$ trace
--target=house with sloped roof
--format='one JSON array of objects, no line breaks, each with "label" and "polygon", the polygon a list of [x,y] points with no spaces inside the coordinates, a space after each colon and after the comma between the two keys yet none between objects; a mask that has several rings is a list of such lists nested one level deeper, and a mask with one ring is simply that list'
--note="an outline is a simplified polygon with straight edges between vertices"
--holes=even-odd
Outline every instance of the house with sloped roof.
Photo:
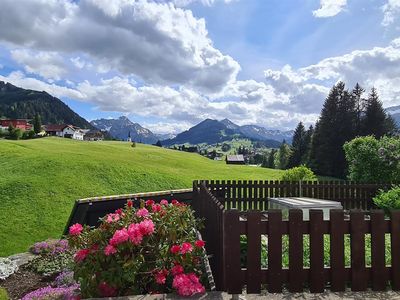
[{"label": "house with sloped roof", "polygon": [[241,154],[237,155],[227,155],[226,158],[226,164],[245,164],[244,156]]},{"label": "house with sloped roof", "polygon": [[50,125],[45,125],[45,129],[46,133],[50,136],[55,136],[74,139],[79,140],[83,140],[84,134],[84,132],[79,128],[72,125],[64,124],[48,124]]}]

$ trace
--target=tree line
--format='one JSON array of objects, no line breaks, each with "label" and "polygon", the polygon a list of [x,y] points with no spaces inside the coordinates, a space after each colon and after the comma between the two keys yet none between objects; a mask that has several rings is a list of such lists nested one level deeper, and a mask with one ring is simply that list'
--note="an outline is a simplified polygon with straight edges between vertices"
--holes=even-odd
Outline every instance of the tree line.
[{"label": "tree line", "polygon": [[330,91],[323,105],[320,116],[314,127],[310,126],[307,130],[302,122],[298,124],[294,132],[293,141],[291,146],[283,142],[278,151],[272,150],[264,161],[263,166],[268,167],[284,169],[290,168],[301,165],[305,165],[309,167],[316,173],[320,175],[330,176],[340,178],[345,178],[348,168],[343,145],[347,142],[359,136],[373,136],[378,139],[384,136],[390,136],[395,134],[397,129],[394,121],[385,111],[376,89],[372,88],[368,95],[365,95],[365,90],[357,83],[352,90],[348,90],[343,82],[338,82]]}]

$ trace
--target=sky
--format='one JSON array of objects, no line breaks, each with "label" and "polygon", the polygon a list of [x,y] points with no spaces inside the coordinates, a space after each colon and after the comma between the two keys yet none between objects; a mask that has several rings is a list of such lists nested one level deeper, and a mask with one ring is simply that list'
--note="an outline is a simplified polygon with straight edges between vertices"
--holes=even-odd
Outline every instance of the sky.
[{"label": "sky", "polygon": [[273,129],[293,129],[299,121],[312,125],[317,119],[323,103],[331,87],[341,79],[350,90],[358,82],[368,91],[375,86],[385,107],[400,105],[400,0],[77,0],[0,0],[0,79],[23,88],[45,91],[61,99],[79,114],[90,121],[99,118],[114,118],[124,115],[157,133],[175,133],[185,130],[206,118],[221,119],[228,118],[239,125],[254,124]]}]

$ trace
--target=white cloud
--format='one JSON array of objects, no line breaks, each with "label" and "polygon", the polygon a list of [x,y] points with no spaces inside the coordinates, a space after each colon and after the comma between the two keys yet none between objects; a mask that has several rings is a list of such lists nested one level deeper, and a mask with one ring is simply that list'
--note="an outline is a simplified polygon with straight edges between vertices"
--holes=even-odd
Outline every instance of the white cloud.
[{"label": "white cloud", "polygon": [[[211,6],[215,4],[217,2],[222,2],[228,4],[235,1],[239,1],[237,0],[170,0],[177,6],[178,6],[182,7],[187,6],[193,3],[198,2],[206,6]],[[165,0],[167,1],[169,0]]]},{"label": "white cloud", "polygon": [[383,102],[386,107],[400,103],[400,91],[398,87],[400,80],[400,44],[399,39],[395,39],[386,47],[376,47],[369,50],[359,50],[340,56],[328,58],[322,60],[316,64],[294,70],[290,66],[286,66],[279,71],[273,70],[269,70],[265,71],[266,80],[278,93],[281,92],[292,98],[291,102],[302,107],[304,112],[313,110],[319,110],[321,102],[329,89],[333,84],[340,80],[344,81],[350,89],[358,82],[367,89],[376,86]]},{"label": "white cloud", "polygon": [[320,8],[316,10],[313,11],[313,14],[315,17],[322,18],[332,17],[338,14],[345,9],[345,8],[347,4],[347,0],[320,0]]},{"label": "white cloud", "polygon": [[382,25],[386,27],[389,26],[395,21],[396,17],[400,15],[400,0],[388,0],[387,3],[382,6],[382,10],[384,14],[383,20],[382,21]]},{"label": "white cloud", "polygon": [[54,52],[35,52],[24,49],[17,49],[11,51],[11,56],[17,63],[21,64],[28,73],[38,74],[39,75],[46,79],[59,80],[65,75],[67,74],[67,70],[68,68],[63,59],[58,53]]},{"label": "white cloud", "polygon": [[[131,0],[83,0],[76,2],[69,0],[51,0],[47,1],[37,0],[3,0],[1,4],[0,17],[0,40],[9,44],[42,51],[62,53],[76,57],[81,55],[91,57],[93,65],[100,65],[103,72],[114,70],[123,75],[136,75],[150,84],[175,84],[188,86],[206,93],[219,91],[228,83],[234,81],[240,69],[239,65],[232,57],[223,54],[215,48],[207,32],[204,19],[196,19],[190,10],[178,8],[171,3],[157,3],[144,0],[139,1]],[[38,67],[31,69],[36,71]]]}]

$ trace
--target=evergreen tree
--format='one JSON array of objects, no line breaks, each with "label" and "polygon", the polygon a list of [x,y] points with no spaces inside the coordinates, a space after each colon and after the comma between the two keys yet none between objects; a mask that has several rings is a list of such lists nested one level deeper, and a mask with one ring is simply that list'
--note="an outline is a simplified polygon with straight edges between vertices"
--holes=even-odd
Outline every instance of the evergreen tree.
[{"label": "evergreen tree", "polygon": [[36,134],[40,133],[42,129],[41,130],[42,125],[41,118],[39,114],[36,114],[34,118],[34,119],[33,123],[34,131]]},{"label": "evergreen tree", "polygon": [[284,140],[279,149],[278,154],[278,163],[279,169],[286,169],[288,164],[289,158],[291,153],[290,148],[286,143],[286,141]]},{"label": "evergreen tree", "polygon": [[363,120],[363,135],[372,135],[379,138],[385,135],[389,135],[395,130],[393,119],[387,115],[384,109],[380,100],[376,89],[372,88],[368,98],[366,104],[365,116]]},{"label": "evergreen tree", "polygon": [[314,128],[311,124],[309,128],[306,132],[304,140],[304,144],[306,145],[306,150],[303,156],[302,160],[302,164],[309,166],[311,147],[312,143],[312,139],[314,132]]},{"label": "evergreen tree", "polygon": [[310,157],[310,165],[317,174],[344,178],[347,166],[343,149],[344,143],[355,137],[355,128],[356,114],[354,98],[350,94],[345,88],[345,84],[339,81],[331,90],[323,106],[319,120],[316,125],[314,134],[312,139],[312,143]]},{"label": "evergreen tree", "polygon": [[355,127],[355,131],[356,135],[361,135],[362,133],[362,121],[363,115],[365,111],[365,99],[361,97],[365,91],[357,82],[352,92],[352,96],[355,103],[356,118]]},{"label": "evergreen tree", "polygon": [[275,169],[275,156],[277,152],[277,150],[276,149],[272,149],[269,154],[267,162],[267,167],[270,168]]},{"label": "evergreen tree", "polygon": [[294,132],[291,150],[291,155],[290,155],[287,167],[290,168],[297,166],[298,166],[304,163],[303,160],[306,153],[307,148],[306,139],[306,131],[304,126],[302,122],[299,122]]}]

